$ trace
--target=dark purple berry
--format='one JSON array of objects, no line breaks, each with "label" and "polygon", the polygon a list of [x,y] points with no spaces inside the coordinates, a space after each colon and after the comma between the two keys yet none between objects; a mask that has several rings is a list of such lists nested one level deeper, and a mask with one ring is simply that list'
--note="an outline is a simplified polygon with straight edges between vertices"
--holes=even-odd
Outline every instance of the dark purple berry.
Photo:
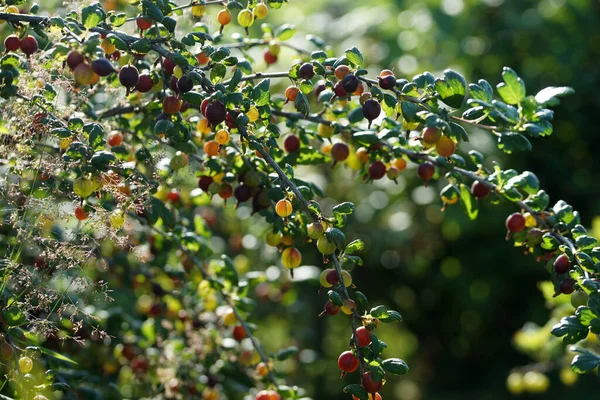
[{"label": "dark purple berry", "polygon": [[110,61],[105,58],[100,58],[95,60],[94,60],[91,65],[94,72],[98,75],[104,77],[108,76],[116,71],[115,70],[114,66],[110,63]]},{"label": "dark purple berry", "polygon": [[379,82],[379,86],[383,89],[390,90],[394,88],[396,84],[396,78],[392,75],[388,75],[386,76],[382,76],[384,77],[378,76],[377,78]]},{"label": "dark purple berry", "polygon": [[561,281],[559,285],[559,289],[560,293],[565,294],[570,294],[574,292],[574,289],[576,281],[572,278],[571,277],[567,277]]},{"label": "dark purple berry", "polygon": [[370,165],[368,170],[370,178],[374,180],[376,180],[380,179],[384,176],[385,176],[387,169],[384,163],[380,161],[375,161]]},{"label": "dark purple berry", "polygon": [[298,71],[299,75],[300,78],[305,79],[309,79],[313,78],[315,74],[313,65],[309,63],[305,63],[300,66],[300,67]]},{"label": "dark purple berry", "polygon": [[553,268],[556,273],[559,274],[563,274],[568,272],[570,268],[570,262],[568,257],[566,254],[562,254],[556,258],[553,264]]},{"label": "dark purple berry", "polygon": [[139,72],[135,66],[128,65],[123,67],[119,73],[119,80],[122,85],[127,88],[127,94],[129,94],[129,91],[137,85],[139,81]]},{"label": "dark purple berry", "polygon": [[421,163],[418,168],[418,176],[425,181],[427,181],[431,180],[435,172],[435,168],[433,164],[427,161],[426,161],[422,163]]},{"label": "dark purple berry", "polygon": [[250,187],[244,184],[240,184],[234,191],[234,196],[239,203],[242,203],[247,201],[251,198],[252,194],[252,191]]},{"label": "dark purple berry", "polygon": [[183,75],[177,82],[177,86],[178,90],[182,93],[184,93],[188,92],[192,90],[194,86],[193,82],[187,75]]},{"label": "dark purple berry", "polygon": [[356,92],[358,88],[360,83],[357,77],[353,74],[349,74],[344,77],[342,81],[342,85],[345,91],[351,94],[352,93]]},{"label": "dark purple berry", "polygon": [[216,125],[225,121],[226,117],[226,109],[223,103],[219,101],[214,102],[207,105],[205,115],[208,120],[212,125]]},{"label": "dark purple berry", "polygon": [[380,104],[376,101],[372,99],[367,99],[362,106],[362,109],[364,117],[369,121],[369,128],[370,126],[372,121],[374,120],[379,116],[381,112],[381,108]]}]

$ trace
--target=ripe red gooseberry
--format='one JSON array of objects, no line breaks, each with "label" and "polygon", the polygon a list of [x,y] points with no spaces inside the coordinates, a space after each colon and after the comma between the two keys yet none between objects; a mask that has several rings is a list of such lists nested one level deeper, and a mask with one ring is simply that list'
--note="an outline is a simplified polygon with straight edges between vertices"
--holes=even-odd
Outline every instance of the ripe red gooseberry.
[{"label": "ripe red gooseberry", "polygon": [[520,232],[525,228],[526,221],[524,216],[520,213],[513,213],[506,219],[506,223],[505,224],[508,231],[513,233]]},{"label": "ripe red gooseberry", "polygon": [[565,254],[560,254],[555,260],[553,264],[553,268],[556,273],[559,274],[563,274],[568,272],[570,268],[570,262],[568,256]]},{"label": "ripe red gooseberry", "polygon": [[345,373],[350,373],[356,371],[359,365],[359,360],[355,357],[351,351],[346,351],[341,353],[338,359],[338,367]]},{"label": "ripe red gooseberry", "polygon": [[381,388],[383,384],[383,381],[375,381],[370,370],[362,375],[361,383],[364,389],[369,393],[374,393],[378,392]]}]

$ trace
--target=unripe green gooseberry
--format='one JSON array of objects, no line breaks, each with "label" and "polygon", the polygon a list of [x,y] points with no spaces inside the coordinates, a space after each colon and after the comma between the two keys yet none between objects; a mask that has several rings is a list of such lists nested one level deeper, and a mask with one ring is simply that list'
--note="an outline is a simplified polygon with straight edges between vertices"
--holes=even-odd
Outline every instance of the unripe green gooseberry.
[{"label": "unripe green gooseberry", "polygon": [[578,308],[579,306],[583,306],[587,305],[589,299],[589,295],[585,292],[581,290],[576,290],[571,296],[571,300],[570,298],[571,303],[574,308]]},{"label": "unripe green gooseberry", "polygon": [[243,9],[245,10],[240,11],[237,18],[239,25],[245,28],[247,28],[251,26],[254,22],[254,15],[252,11],[248,9]]},{"label": "unripe green gooseberry", "polygon": [[319,222],[315,222],[310,224],[307,226],[307,233],[308,237],[315,240],[320,238],[324,233],[324,229],[323,225]]},{"label": "unripe green gooseberry", "polygon": [[20,369],[23,374],[26,374],[30,372],[33,368],[33,362],[31,358],[26,356],[20,358],[18,362],[19,366]]},{"label": "unripe green gooseberry", "polygon": [[188,158],[186,154],[181,152],[182,151],[177,151],[176,153],[170,161],[169,166],[173,171],[176,171],[186,166],[188,162]]},{"label": "unripe green gooseberry", "polygon": [[266,243],[271,246],[275,247],[279,245],[281,241],[281,234],[278,232],[273,232],[271,231],[266,234],[265,239]]},{"label": "unripe green gooseberry", "polygon": [[73,185],[73,190],[76,195],[80,197],[85,198],[92,194],[94,189],[94,185],[91,179],[81,177],[74,180]]},{"label": "unripe green gooseberry", "polygon": [[322,235],[317,241],[317,247],[320,252],[325,255],[326,255],[330,254],[334,252],[336,248],[335,244],[329,241],[325,235]]}]

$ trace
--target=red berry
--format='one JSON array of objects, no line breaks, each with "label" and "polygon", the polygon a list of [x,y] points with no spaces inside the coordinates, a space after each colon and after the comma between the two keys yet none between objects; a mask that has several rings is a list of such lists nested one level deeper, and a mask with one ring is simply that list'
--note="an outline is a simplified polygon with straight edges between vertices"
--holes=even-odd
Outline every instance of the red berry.
[{"label": "red berry", "polygon": [[123,135],[119,132],[111,132],[107,137],[107,143],[112,147],[121,145],[123,140]]},{"label": "red berry", "polygon": [[172,202],[178,202],[180,199],[180,195],[177,189],[172,189],[167,195],[167,199],[171,201]]},{"label": "red berry", "polygon": [[526,221],[524,216],[520,213],[512,213],[507,219],[505,225],[509,232],[514,232],[512,233],[521,232],[525,227],[525,225]]},{"label": "red berry", "polygon": [[339,313],[340,309],[340,307],[334,304],[330,301],[327,301],[324,308],[325,312],[329,315],[335,315]]},{"label": "red berry", "polygon": [[208,189],[210,185],[214,181],[212,177],[208,176],[201,176],[199,179],[198,185],[200,189],[201,189],[205,192],[208,192]]},{"label": "red berry", "polygon": [[225,121],[226,117],[226,109],[224,104],[219,101],[215,101],[215,102],[208,104],[205,111],[205,115],[209,122],[213,125],[217,125]]},{"label": "red berry", "polygon": [[474,181],[471,188],[471,192],[475,197],[480,199],[486,197],[490,192],[490,188],[485,184],[479,181]]},{"label": "red berry", "polygon": [[175,63],[169,59],[167,58],[166,57],[163,61],[163,67],[165,72],[170,75],[171,74],[173,74]]},{"label": "red berry", "polygon": [[138,83],[135,88],[141,93],[146,93],[150,91],[154,85],[154,84],[150,76],[143,74],[145,75],[140,75]]},{"label": "red berry", "polygon": [[4,45],[7,51],[16,51],[20,49],[21,43],[21,41],[18,36],[15,35],[11,35],[5,38]]},{"label": "red berry", "polygon": [[348,92],[344,89],[342,81],[338,81],[334,86],[334,92],[337,97],[341,98],[345,98],[348,96]]},{"label": "red berry", "polygon": [[221,187],[218,194],[219,194],[220,197],[225,200],[229,198],[233,195],[233,188],[230,184],[224,183]]},{"label": "red berry", "polygon": [[285,137],[284,142],[284,146],[285,150],[289,153],[296,152],[299,150],[300,146],[300,140],[296,135],[290,134]]},{"label": "red berry", "polygon": [[573,278],[569,277],[567,277],[560,282],[559,287],[560,293],[565,294],[570,294],[574,292],[574,287],[576,282]]},{"label": "red berry", "polygon": [[238,341],[242,341],[247,335],[245,328],[241,325],[238,325],[234,327],[233,332],[233,338]]},{"label": "red berry", "polygon": [[334,144],[331,150],[331,154],[334,160],[338,162],[342,162],[346,160],[348,158],[349,154],[349,149],[347,145],[344,143],[340,142],[335,144]]},{"label": "red berry", "polygon": [[360,347],[364,347],[369,345],[371,342],[370,335],[370,331],[368,330],[364,327],[358,327],[356,331],[357,336],[359,344]]},{"label": "red berry", "polygon": [[368,171],[370,178],[374,180],[378,180],[382,178],[385,176],[387,169],[384,163],[380,161],[374,161],[369,167]]},{"label": "red berry", "polygon": [[328,271],[326,275],[326,281],[332,285],[334,285],[339,282],[339,277],[336,270],[334,269],[332,269]]},{"label": "red berry", "polygon": [[89,212],[85,211],[83,207],[79,206],[77,207],[76,208],[74,214],[76,218],[80,221],[86,220],[89,216]]},{"label": "red berry", "polygon": [[21,40],[20,48],[28,56],[34,53],[38,50],[38,43],[36,38],[32,36],[28,36]]},{"label": "red berry", "polygon": [[264,60],[267,64],[268,65],[275,64],[273,63],[277,62],[277,55],[274,54],[269,51],[269,49],[265,49],[264,54],[263,53]]},{"label": "red berry", "polygon": [[427,161],[419,165],[418,170],[418,174],[420,178],[426,181],[427,181],[431,180],[435,172],[435,168],[432,163],[431,163]]},{"label": "red berry", "polygon": [[394,88],[396,84],[396,78],[392,75],[388,75],[386,76],[379,76],[377,77],[379,84],[379,86],[383,89],[389,90]]},{"label": "red berry", "polygon": [[140,30],[146,30],[152,27],[152,20],[147,19],[143,18],[139,18],[136,20],[136,24]]},{"label": "red berry", "polygon": [[355,357],[351,351],[345,351],[339,356],[338,361],[338,367],[345,373],[350,373],[356,371],[359,366],[359,360]]},{"label": "red berry", "polygon": [[206,115],[206,111],[207,107],[209,104],[209,99],[207,98],[203,100],[200,107],[200,111],[201,111],[203,115]]},{"label": "red berry", "polygon": [[553,268],[556,273],[559,274],[563,274],[568,272],[570,268],[570,262],[568,257],[566,254],[562,254],[556,258],[553,264]]},{"label": "red berry", "polygon": [[373,379],[372,375],[372,371],[368,371],[363,374],[361,381],[363,388],[369,393],[374,393],[378,392],[381,388],[383,384],[382,380],[377,382]]},{"label": "red berry", "polygon": [[181,108],[181,101],[175,96],[168,96],[163,99],[162,106],[163,112],[168,115],[173,115],[177,113]]},{"label": "red berry", "polygon": [[138,70],[135,66],[127,65],[122,68],[119,73],[119,80],[121,84],[129,90],[137,85],[139,81],[139,74]]},{"label": "red berry", "polygon": [[66,62],[68,66],[71,70],[74,70],[77,66],[85,61],[84,55],[79,52],[74,50],[73,50],[68,53],[66,60]]}]

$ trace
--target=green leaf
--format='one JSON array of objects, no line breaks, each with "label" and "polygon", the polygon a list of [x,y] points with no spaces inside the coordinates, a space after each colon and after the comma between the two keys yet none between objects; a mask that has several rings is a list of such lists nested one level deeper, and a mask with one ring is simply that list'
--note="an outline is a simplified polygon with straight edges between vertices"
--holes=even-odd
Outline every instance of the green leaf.
[{"label": "green leaf", "polygon": [[344,392],[352,395],[356,397],[361,400],[367,400],[369,399],[369,395],[368,393],[361,385],[357,384],[353,384],[346,386],[343,390]]},{"label": "green leaf", "polygon": [[556,324],[552,327],[551,332],[554,336],[560,337],[564,337],[563,342],[567,344],[573,344],[577,342],[586,338],[588,334],[589,329],[580,322],[576,316],[570,316],[568,317],[564,317]]},{"label": "green leaf", "polygon": [[275,35],[280,41],[284,41],[289,39],[293,37],[296,32],[296,30],[295,26],[289,24],[285,24],[281,26],[276,30]]},{"label": "green leaf", "polygon": [[460,183],[460,202],[463,209],[469,218],[472,220],[476,219],[478,215],[478,203],[476,199],[471,192],[470,188],[464,184]]},{"label": "green leaf", "polygon": [[61,354],[54,351],[41,346],[28,346],[27,349],[40,351],[40,352],[53,358],[62,361],[75,365],[79,364],[75,361]]},{"label": "green leaf", "polygon": [[387,309],[384,305],[380,305],[371,309],[369,313],[374,317],[377,318],[384,316],[387,316]]},{"label": "green leaf", "polygon": [[84,125],[83,130],[86,134],[88,138],[90,146],[95,150],[97,150],[103,147],[105,143],[104,137],[104,133],[103,129],[101,125],[97,123],[89,123]]},{"label": "green leaf", "polygon": [[164,15],[158,6],[153,3],[152,1],[148,0],[142,0],[142,14],[145,16],[149,17],[149,18],[158,22],[162,22],[164,18]]},{"label": "green leaf", "polygon": [[490,103],[494,98],[494,93],[492,88],[490,84],[485,80],[481,79],[477,84],[469,84],[469,91],[472,98],[481,100],[485,102]]},{"label": "green leaf", "polygon": [[526,89],[525,84],[521,78],[517,75],[515,71],[508,67],[504,67],[502,74],[504,82],[497,85],[497,89],[499,93],[505,102],[509,104],[518,104],[522,101],[526,94]]},{"label": "green leaf", "polygon": [[106,170],[110,164],[116,160],[116,156],[113,153],[105,151],[99,151],[94,153],[90,161],[93,167],[99,170]]},{"label": "green leaf", "polygon": [[276,359],[279,361],[282,361],[287,359],[293,356],[298,353],[299,349],[295,346],[291,346],[291,347],[285,349],[281,349],[276,355]]},{"label": "green leaf", "polygon": [[388,310],[385,314],[379,317],[379,320],[384,323],[389,323],[399,321],[403,321],[403,319],[400,313],[396,311],[392,310]]},{"label": "green leaf", "polygon": [[573,358],[571,365],[572,370],[580,374],[586,373],[591,371],[600,366],[600,356],[588,350],[583,348],[574,347],[570,350],[580,353]]},{"label": "green leaf", "polygon": [[347,254],[352,254],[357,251],[360,251],[364,249],[364,243],[361,239],[356,239],[348,244],[345,249],[344,252]]},{"label": "green leaf", "polygon": [[570,87],[562,86],[564,87],[555,87],[551,86],[543,89],[535,95],[535,101],[543,106],[551,105],[555,105],[559,102],[558,98],[575,93],[574,89]]},{"label": "green leaf", "polygon": [[131,49],[139,53],[144,54],[148,53],[151,49],[151,45],[148,39],[144,38],[143,38],[139,40],[138,40],[131,44]]},{"label": "green leaf", "polygon": [[363,56],[359,49],[355,47],[346,50],[345,53],[346,58],[353,64],[357,66],[358,66],[362,65],[363,61]]},{"label": "green leaf", "polygon": [[526,132],[529,136],[534,138],[548,136],[553,132],[553,127],[551,123],[547,121],[540,121],[533,123],[528,123],[523,126]]},{"label": "green leaf", "polygon": [[264,106],[268,104],[270,99],[270,79],[264,79],[255,86],[252,92],[252,98],[254,101],[256,106],[259,107]]},{"label": "green leaf", "polygon": [[102,6],[98,3],[94,3],[82,9],[82,21],[85,28],[90,29],[97,26],[98,24],[106,19],[106,14]]},{"label": "green leaf", "polygon": [[214,64],[212,70],[211,68],[210,79],[213,84],[219,83],[218,82],[224,77],[226,73],[226,67],[222,64],[216,63],[218,64]]},{"label": "green leaf", "polygon": [[352,138],[356,143],[360,145],[369,147],[377,144],[381,142],[380,138],[378,137],[376,133],[369,131],[360,131],[362,132],[357,132],[353,134]]},{"label": "green leaf", "polygon": [[464,100],[465,100],[466,88],[466,82],[463,76],[451,69],[444,70],[444,79],[437,79],[435,83],[435,89],[438,93],[442,102],[451,107],[457,109],[461,107]]},{"label": "green leaf", "polygon": [[294,103],[296,110],[306,116],[308,115],[310,111],[310,107],[308,99],[304,93],[300,92],[299,92],[296,97]]},{"label": "green leaf", "polygon": [[357,123],[363,120],[364,118],[364,113],[363,115],[362,107],[357,107],[350,111],[348,115],[348,121],[352,124]]},{"label": "green leaf", "polygon": [[506,153],[510,154],[514,151],[529,151],[532,149],[532,145],[526,137],[521,134],[514,132],[503,132],[499,133],[498,142],[498,147]]},{"label": "green leaf", "polygon": [[5,322],[9,327],[18,326],[26,322],[26,318],[24,314],[23,314],[18,306],[12,306],[2,313],[2,317]]},{"label": "green leaf", "polygon": [[405,361],[401,359],[397,358],[391,358],[383,361],[381,364],[384,370],[393,374],[400,375],[404,375],[409,372],[409,368]]},{"label": "green leaf", "polygon": [[214,272],[220,277],[230,282],[233,286],[238,286],[239,282],[238,274],[236,269],[231,259],[226,255],[221,255],[221,263],[219,263]]}]

